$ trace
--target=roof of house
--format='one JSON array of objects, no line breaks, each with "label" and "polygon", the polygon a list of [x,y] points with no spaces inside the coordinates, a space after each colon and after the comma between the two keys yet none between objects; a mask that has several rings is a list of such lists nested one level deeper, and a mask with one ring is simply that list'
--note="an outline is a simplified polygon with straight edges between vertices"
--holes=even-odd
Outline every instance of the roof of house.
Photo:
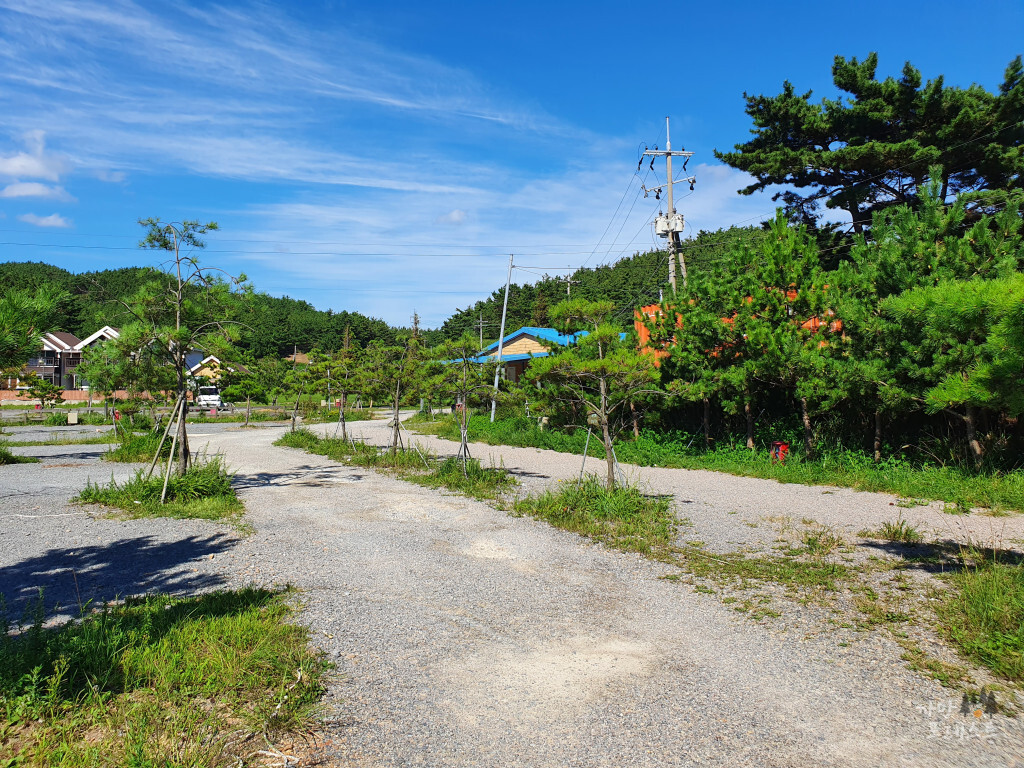
[{"label": "roof of house", "polygon": [[[502,341],[504,346],[523,336],[530,336],[540,341],[545,341],[565,346],[575,343],[578,332],[574,334],[564,334],[552,328],[531,327],[525,326],[505,336]],[[496,354],[498,346],[497,340],[482,351],[483,356],[489,356],[492,350]],[[503,359],[507,359],[503,354]]]},{"label": "roof of house", "polygon": [[201,351],[196,352],[191,352],[186,355],[186,365],[191,373],[193,373],[212,362],[214,366],[220,366],[220,359],[213,355],[206,355]]},{"label": "roof of house", "polygon": [[228,362],[224,362],[214,355],[207,355],[202,351],[196,351],[186,354],[186,365],[190,374],[194,376],[198,372],[205,368],[218,369],[231,372],[238,371],[245,373],[249,372],[245,366],[239,363]]},{"label": "roof of house", "polygon": [[118,338],[120,334],[119,330],[109,326],[103,326],[102,328],[79,342],[75,345],[75,349],[82,350],[93,343],[98,340],[108,340]]},{"label": "roof of house", "polygon": [[72,334],[65,332],[58,331],[44,334],[43,339],[43,345],[44,349],[61,352],[68,351],[75,349],[79,343],[79,339]]}]

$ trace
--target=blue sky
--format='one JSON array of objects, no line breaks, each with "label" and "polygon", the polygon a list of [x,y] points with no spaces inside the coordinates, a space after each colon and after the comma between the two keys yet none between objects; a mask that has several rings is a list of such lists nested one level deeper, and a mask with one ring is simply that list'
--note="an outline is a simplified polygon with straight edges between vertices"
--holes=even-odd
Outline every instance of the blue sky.
[{"label": "blue sky", "polygon": [[[510,252],[521,266],[544,271],[603,263],[656,246],[649,224],[660,203],[643,198],[635,172],[639,144],[664,145],[664,116],[671,115],[673,147],[691,149],[697,189],[676,202],[693,231],[759,221],[774,210],[769,196],[739,197],[744,175],[716,163],[711,152],[744,140],[751,124],[743,111],[742,92],[777,94],[784,80],[829,97],[832,56],[880,53],[879,75],[898,74],[905,60],[952,84],[997,87],[1007,62],[1024,50],[1024,2],[993,0],[980,12],[952,1],[817,3],[430,2],[183,3],[70,0],[0,0],[0,260],[42,260],[76,271],[154,263],[153,254],[137,250],[140,218],[216,220],[203,262],[248,275],[260,290],[307,300],[320,309],[354,310],[405,325],[415,310],[430,327],[502,284]],[[516,271],[517,282],[536,280],[536,272]]]}]

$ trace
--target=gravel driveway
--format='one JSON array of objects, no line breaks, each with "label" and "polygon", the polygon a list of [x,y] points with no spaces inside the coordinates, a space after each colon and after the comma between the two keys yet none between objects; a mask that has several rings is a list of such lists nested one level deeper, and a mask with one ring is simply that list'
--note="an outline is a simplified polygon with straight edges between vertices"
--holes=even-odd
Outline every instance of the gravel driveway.
[{"label": "gravel driveway", "polygon": [[[1021,766],[1024,732],[1018,722],[999,716],[977,722],[959,713],[959,697],[906,669],[897,646],[878,631],[845,648],[826,633],[814,635],[749,622],[715,598],[663,579],[669,567],[605,549],[531,519],[512,518],[486,505],[271,444],[283,428],[238,429],[196,424],[192,447],[225,451],[256,532],[243,538],[224,527],[196,521],[98,519],[65,502],[90,474],[95,479],[129,469],[83,459],[81,468],[28,465],[1,468],[3,532],[0,591],[22,594],[49,578],[67,601],[69,564],[78,564],[78,586],[101,598],[116,586],[186,591],[223,585],[291,583],[301,588],[314,641],[336,660],[339,673],[328,694],[328,755],[336,764],[364,766]],[[769,514],[779,492],[815,510],[814,500],[841,516],[844,495],[777,485],[692,472],[700,477],[682,490],[699,536],[758,528],[709,520],[720,503],[737,507],[737,517]],[[570,458],[548,453],[511,462],[505,464],[527,473],[527,485],[548,482]],[[383,425],[372,422],[351,425],[372,438]],[[873,514],[893,514],[880,496]]]}]

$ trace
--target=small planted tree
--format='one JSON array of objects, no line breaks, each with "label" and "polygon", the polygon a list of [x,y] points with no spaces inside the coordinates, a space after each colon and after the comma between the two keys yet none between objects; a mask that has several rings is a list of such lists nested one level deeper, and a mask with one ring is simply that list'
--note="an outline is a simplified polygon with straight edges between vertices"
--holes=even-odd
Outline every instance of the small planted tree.
[{"label": "small planted tree", "polygon": [[31,397],[40,401],[42,409],[50,408],[63,402],[63,389],[57,385],[38,376],[34,375],[29,379],[29,385],[28,392]]},{"label": "small planted tree", "polygon": [[462,407],[457,410],[460,429],[460,446],[459,457],[462,461],[464,474],[469,456],[468,437],[468,410],[471,401],[488,393],[492,386],[494,363],[482,364],[476,360],[479,353],[478,341],[471,333],[465,333],[458,339],[444,343],[434,350],[434,358],[441,363],[433,389],[455,399]]},{"label": "small planted tree", "polygon": [[245,426],[249,425],[251,414],[251,404],[253,399],[260,401],[265,400],[266,394],[260,382],[256,369],[257,364],[249,357],[244,361],[227,367],[223,370],[220,381],[224,388],[224,396],[233,403],[244,399],[246,403],[246,411]]},{"label": "small planted tree", "polygon": [[338,428],[342,440],[347,440],[347,427],[345,413],[349,396],[358,381],[361,368],[361,357],[352,339],[349,327],[347,325],[343,334],[342,345],[338,350],[327,353],[319,353],[311,360],[316,389],[325,395],[329,403],[336,399],[339,403]]},{"label": "small planted tree", "polygon": [[202,223],[197,221],[167,222],[152,218],[139,221],[147,232],[139,247],[165,252],[168,258],[159,277],[146,283],[127,301],[121,302],[134,319],[122,331],[118,341],[122,349],[149,349],[173,371],[178,418],[176,442],[179,475],[185,474],[191,462],[185,418],[180,417],[186,412],[189,383],[187,375],[187,356],[195,350],[226,357],[230,342],[237,338],[239,325],[233,320],[238,313],[239,296],[249,293],[244,276],[226,277],[220,269],[203,267],[192,253],[206,245],[200,236],[218,228],[216,222]]},{"label": "small planted tree", "polygon": [[547,395],[556,399],[568,400],[583,407],[589,418],[593,417],[602,434],[607,466],[606,488],[610,491],[615,488],[614,436],[630,422],[625,417],[630,405],[642,395],[658,391],[656,371],[651,357],[637,351],[634,341],[622,338],[619,329],[609,322],[615,307],[612,302],[591,302],[583,300],[573,300],[560,303],[551,309],[551,318],[567,331],[587,328],[586,333],[577,334],[575,345],[553,349],[551,356],[535,360],[529,370],[531,379],[548,385]]},{"label": "small planted tree", "polygon": [[400,431],[400,408],[404,399],[417,396],[431,366],[418,334],[412,333],[400,339],[398,344],[387,345],[374,341],[367,348],[364,370],[364,381],[367,390],[381,399],[391,403],[393,416],[390,448],[391,456],[395,455],[401,442]]},{"label": "small planted tree", "polygon": [[302,400],[315,384],[315,374],[312,364],[294,364],[285,375],[283,384],[288,394],[295,397],[291,418],[291,431],[295,431],[297,423],[298,412]]}]

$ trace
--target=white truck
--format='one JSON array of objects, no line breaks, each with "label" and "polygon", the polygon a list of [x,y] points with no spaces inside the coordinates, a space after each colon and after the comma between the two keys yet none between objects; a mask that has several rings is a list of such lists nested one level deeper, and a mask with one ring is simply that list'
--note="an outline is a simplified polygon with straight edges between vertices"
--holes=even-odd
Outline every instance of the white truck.
[{"label": "white truck", "polygon": [[196,406],[203,409],[218,408],[223,408],[227,404],[221,399],[218,387],[214,386],[200,386],[195,401]]}]

